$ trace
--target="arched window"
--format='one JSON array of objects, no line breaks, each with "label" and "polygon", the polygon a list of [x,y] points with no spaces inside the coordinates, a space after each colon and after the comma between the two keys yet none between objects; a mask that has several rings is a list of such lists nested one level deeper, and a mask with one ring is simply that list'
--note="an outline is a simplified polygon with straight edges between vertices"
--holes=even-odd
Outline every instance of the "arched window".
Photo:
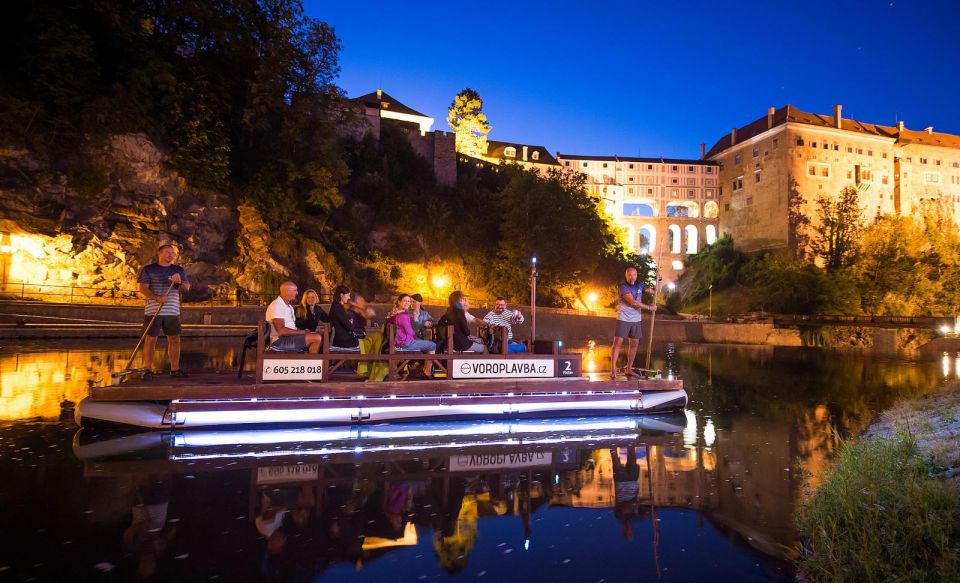
[{"label": "arched window", "polygon": [[503,153],[504,157],[515,158],[516,156],[516,148],[512,146],[509,146],[504,148],[504,152]]},{"label": "arched window", "polygon": [[715,242],[717,238],[716,231],[716,227],[713,225],[706,225],[705,230],[705,240],[706,244],[711,245]]},{"label": "arched window", "polygon": [[640,247],[639,251],[643,254],[654,254],[657,241],[656,236],[656,227],[652,225],[643,225],[640,230],[640,236],[645,238],[645,241],[640,241]]},{"label": "arched window", "polygon": [[704,205],[704,217],[709,219],[710,218],[718,218],[718,205],[716,201],[707,201]]},{"label": "arched window", "polygon": [[686,254],[693,254],[697,253],[698,247],[698,233],[696,225],[688,225],[685,227],[686,243]]},{"label": "arched window", "polygon": [[623,216],[638,216],[651,217],[655,215],[651,205],[643,203],[625,203],[623,206]]},{"label": "arched window", "polygon": [[682,236],[681,228],[677,225],[671,225],[668,227],[669,247],[669,253],[674,254],[680,254],[682,251]]}]

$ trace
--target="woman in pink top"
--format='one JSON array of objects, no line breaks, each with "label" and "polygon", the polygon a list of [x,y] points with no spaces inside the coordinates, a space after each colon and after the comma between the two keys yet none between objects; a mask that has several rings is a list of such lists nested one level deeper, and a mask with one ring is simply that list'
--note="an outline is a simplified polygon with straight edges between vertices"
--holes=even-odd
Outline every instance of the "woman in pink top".
[{"label": "woman in pink top", "polygon": [[[396,348],[411,351],[425,352],[429,354],[435,354],[437,345],[433,341],[418,339],[412,327],[408,310],[411,304],[411,296],[402,293],[397,299],[393,309],[386,318],[387,322],[395,324],[397,328],[396,341]],[[424,360],[423,371],[428,377],[432,371],[432,360]]]}]

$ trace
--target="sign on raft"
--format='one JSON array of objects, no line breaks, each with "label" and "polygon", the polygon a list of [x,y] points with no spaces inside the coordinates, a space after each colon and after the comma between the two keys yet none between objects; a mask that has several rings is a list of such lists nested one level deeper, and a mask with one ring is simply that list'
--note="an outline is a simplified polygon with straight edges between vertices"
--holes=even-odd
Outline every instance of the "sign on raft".
[{"label": "sign on raft", "polygon": [[553,359],[514,359],[453,359],[451,368],[452,378],[459,379],[519,378],[550,378],[555,377],[555,364]]},{"label": "sign on raft", "polygon": [[269,359],[265,358],[263,361],[263,380],[322,380],[322,361],[313,359]]},{"label": "sign on raft", "polygon": [[257,484],[268,484],[298,482],[318,479],[319,475],[319,464],[297,464],[293,465],[270,466],[257,468]]},{"label": "sign on raft", "polygon": [[448,466],[449,471],[459,471],[524,468],[548,465],[552,463],[552,452],[530,452],[528,453],[498,454],[480,454],[451,456]]}]

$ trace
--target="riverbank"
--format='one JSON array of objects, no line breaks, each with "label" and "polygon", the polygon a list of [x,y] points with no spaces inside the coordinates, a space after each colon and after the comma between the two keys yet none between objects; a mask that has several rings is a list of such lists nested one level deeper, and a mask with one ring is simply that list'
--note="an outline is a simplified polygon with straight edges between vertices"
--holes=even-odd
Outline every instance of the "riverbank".
[{"label": "riverbank", "polygon": [[803,543],[803,555],[798,564],[799,570],[812,580],[828,579],[842,581],[875,580],[960,580],[960,383],[954,382],[931,394],[902,401],[881,413],[856,441],[843,443],[835,464],[800,511],[797,521]]}]

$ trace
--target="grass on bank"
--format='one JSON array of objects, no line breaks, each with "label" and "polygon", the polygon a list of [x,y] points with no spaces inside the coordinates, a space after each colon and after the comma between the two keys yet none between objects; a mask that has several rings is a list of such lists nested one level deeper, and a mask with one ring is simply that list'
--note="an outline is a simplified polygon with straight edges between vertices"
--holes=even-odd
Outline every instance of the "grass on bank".
[{"label": "grass on bank", "polygon": [[921,454],[914,439],[900,432],[895,438],[866,438],[855,444],[846,443],[842,445],[837,465],[801,509],[797,521],[805,551],[797,566],[811,581],[960,581],[960,509],[955,482],[932,475],[935,469]]}]

